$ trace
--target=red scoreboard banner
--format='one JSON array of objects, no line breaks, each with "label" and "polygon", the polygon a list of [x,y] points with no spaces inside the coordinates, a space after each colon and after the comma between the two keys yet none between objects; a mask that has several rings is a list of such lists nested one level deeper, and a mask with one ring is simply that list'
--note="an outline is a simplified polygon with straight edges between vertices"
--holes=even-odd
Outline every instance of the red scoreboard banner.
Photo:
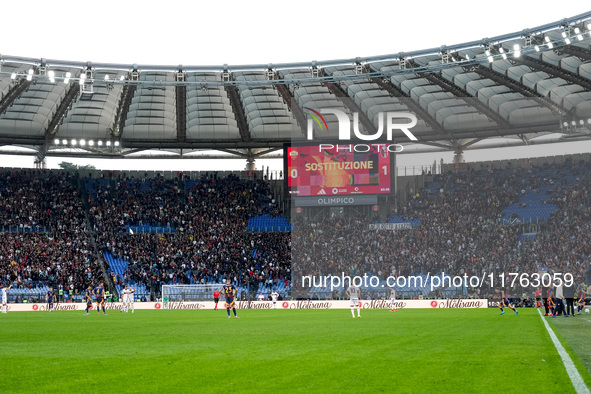
[{"label": "red scoreboard banner", "polygon": [[363,145],[365,152],[356,152],[353,145],[316,145],[314,146],[299,146],[287,147],[287,165],[288,185],[290,193],[302,196],[343,195],[389,193],[391,189],[390,160],[390,153],[386,147],[378,145]]}]

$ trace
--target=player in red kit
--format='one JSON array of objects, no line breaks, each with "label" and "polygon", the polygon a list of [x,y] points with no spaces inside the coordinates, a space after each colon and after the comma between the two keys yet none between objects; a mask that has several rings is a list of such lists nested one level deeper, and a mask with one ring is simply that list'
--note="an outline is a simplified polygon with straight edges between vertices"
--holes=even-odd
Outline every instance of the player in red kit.
[{"label": "player in red kit", "polygon": [[215,292],[214,290],[213,296],[215,304],[214,310],[218,310],[218,303],[220,295],[219,291],[217,289]]}]

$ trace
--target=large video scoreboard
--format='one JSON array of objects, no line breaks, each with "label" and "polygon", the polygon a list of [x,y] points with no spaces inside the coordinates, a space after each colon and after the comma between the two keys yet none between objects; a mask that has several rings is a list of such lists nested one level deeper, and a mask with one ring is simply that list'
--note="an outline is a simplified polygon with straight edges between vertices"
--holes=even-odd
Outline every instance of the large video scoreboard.
[{"label": "large video scoreboard", "polygon": [[390,193],[391,189],[390,158],[390,153],[387,148],[376,145],[364,145],[364,152],[356,152],[351,145],[314,145],[310,146],[286,146],[284,153],[286,165],[287,185],[290,193],[299,196],[342,195]]}]

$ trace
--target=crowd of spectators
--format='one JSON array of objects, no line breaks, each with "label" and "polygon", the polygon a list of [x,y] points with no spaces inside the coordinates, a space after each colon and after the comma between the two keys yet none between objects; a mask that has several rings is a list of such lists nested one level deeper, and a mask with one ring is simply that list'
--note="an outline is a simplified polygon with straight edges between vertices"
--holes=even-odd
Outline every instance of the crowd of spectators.
[{"label": "crowd of spectators", "polygon": [[65,291],[73,290],[74,294],[80,294],[90,285],[100,278],[101,270],[95,262],[91,245],[82,237],[71,238],[48,232],[29,233],[17,232],[5,232],[0,235],[0,279],[6,283],[13,283],[14,289],[33,289],[45,286],[61,287]]},{"label": "crowd of spectators", "polygon": [[[91,240],[94,236],[99,252],[127,262],[127,271],[113,277],[118,284],[135,283],[157,292],[163,284],[218,283],[229,277],[238,286],[291,285],[292,271],[297,291],[301,275],[362,275],[366,273],[382,277],[445,273],[452,275],[471,275],[522,273],[548,272],[571,273],[579,281],[588,271],[591,254],[591,179],[588,163],[567,160],[563,164],[498,168],[488,166],[434,176],[435,187],[422,189],[408,202],[397,206],[394,213],[403,220],[420,219],[419,227],[398,231],[370,230],[368,217],[354,214],[318,217],[310,220],[297,219],[291,233],[258,233],[245,231],[248,219],[262,214],[279,215],[280,211],[266,181],[210,177],[193,180],[180,176],[174,179],[154,178],[135,179],[121,178],[106,182],[90,180],[93,190],[88,201],[89,229],[85,225],[84,201],[75,175],[60,171],[0,171],[0,219],[5,231],[0,234],[0,279],[25,289],[50,284],[79,292],[102,275]],[[524,225],[520,223],[507,224],[501,220],[506,207],[517,202],[523,193],[539,193],[544,186],[545,203],[555,204],[559,210],[536,229],[535,237],[523,237]],[[174,229],[172,233],[132,233],[129,226],[160,226]],[[485,282],[473,292],[494,291],[485,275]],[[566,182],[567,175],[576,177],[575,182]]]},{"label": "crowd of spectators", "polygon": [[[128,263],[128,270],[115,278],[119,284],[130,282],[141,284],[157,292],[162,284],[217,283],[230,277],[236,285],[276,284],[280,281],[289,282],[290,278],[289,233],[262,233],[246,232],[246,224],[250,217],[265,214],[277,215],[279,211],[269,189],[268,183],[262,180],[243,180],[231,175],[225,179],[202,177],[190,187],[184,187],[187,179],[166,180],[156,177],[143,191],[139,185],[148,181],[119,180],[115,191],[98,188],[95,200],[91,202],[90,215],[97,238],[97,244],[107,253]],[[170,234],[147,233],[132,234],[127,227],[144,224],[171,227],[176,231]]]},{"label": "crowd of spectators", "polygon": [[[370,230],[367,218],[353,215],[327,217],[313,221],[298,220],[292,233],[292,267],[295,278],[305,275],[323,276],[330,275],[376,275],[384,280],[388,275],[399,276],[446,273],[453,276],[493,274],[498,279],[498,274],[521,273],[537,273],[544,270],[550,273],[570,273],[581,281],[591,259],[591,211],[588,203],[589,183],[581,180],[589,168],[588,163],[576,163],[566,160],[562,165],[497,169],[490,167],[436,176],[437,191],[422,190],[410,201],[397,207],[396,214],[405,220],[420,219],[420,225],[414,229],[394,231],[388,230]],[[507,206],[517,202],[520,193],[530,192],[537,193],[541,185],[553,185],[547,196],[549,201],[561,200],[558,210],[533,238],[522,238],[525,226],[519,223],[505,224],[501,219]],[[490,283],[485,275],[485,284],[473,290],[476,294],[485,291],[493,293],[500,281]],[[564,171],[578,175],[577,182],[570,185],[564,181]],[[445,184],[448,189],[439,193]],[[295,279],[294,286],[302,285]]]},{"label": "crowd of spectators", "polygon": [[1,227],[8,228],[31,229],[49,229],[60,232],[69,236],[74,235],[81,229],[84,218],[80,193],[73,181],[73,177],[62,171],[50,171],[28,170],[17,171],[11,170],[0,170],[0,221]]},{"label": "crowd of spectators", "polygon": [[0,280],[5,283],[12,283],[15,289],[32,289],[45,286],[61,287],[64,291],[72,290],[76,293],[82,292],[100,273],[100,269],[95,259],[89,235],[85,228],[85,216],[81,194],[76,183],[76,177],[63,171],[25,170],[1,170],[0,175],[0,244]]}]

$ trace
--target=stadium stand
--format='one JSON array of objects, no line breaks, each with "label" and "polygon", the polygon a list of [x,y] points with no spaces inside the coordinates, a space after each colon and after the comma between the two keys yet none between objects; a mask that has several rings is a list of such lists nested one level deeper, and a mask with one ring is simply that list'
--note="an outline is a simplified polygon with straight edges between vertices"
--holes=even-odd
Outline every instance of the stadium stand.
[{"label": "stadium stand", "polygon": [[73,295],[78,295],[94,280],[100,277],[100,267],[97,265],[89,235],[86,230],[83,203],[80,192],[77,188],[76,178],[64,171],[22,170],[1,170],[0,175],[0,268],[0,276],[4,281],[13,283],[12,297],[21,299],[40,298],[51,285],[56,289],[60,287],[69,294],[69,290],[73,290]]},{"label": "stadium stand", "polygon": [[[582,277],[591,257],[589,226],[591,215],[589,163],[565,157],[561,163],[497,168],[488,163],[435,176],[385,219],[385,223],[411,223],[411,229],[398,231],[370,231],[368,225],[376,222],[363,216],[318,218],[314,220],[297,219],[292,228],[274,201],[267,180],[240,179],[236,176],[164,179],[161,175],[129,178],[118,173],[110,178],[79,178],[64,171],[3,170],[0,174],[1,219],[0,274],[3,281],[15,283],[12,298],[42,297],[48,286],[60,286],[78,296],[88,284],[104,278],[100,260],[105,259],[104,272],[109,274],[117,288],[130,283],[137,288],[137,296],[157,297],[162,284],[218,283],[228,277],[244,292],[267,294],[275,288],[286,298],[292,289],[292,277],[304,272],[314,275],[371,273],[379,276],[382,285],[388,275],[422,277],[422,284],[396,287],[402,297],[463,296],[490,296],[495,289],[442,286],[433,291],[429,278],[434,275],[481,274],[488,272],[571,272]],[[342,297],[342,287],[331,293],[326,287],[316,286],[308,293],[293,293],[308,297]],[[89,226],[83,208],[87,203]],[[370,297],[386,296],[378,292]]]},{"label": "stadium stand", "polygon": [[[399,206],[396,214],[391,215],[387,221],[391,223],[416,223],[411,230],[391,231],[369,230],[367,220],[361,217],[333,217],[311,222],[296,221],[292,246],[292,264],[295,275],[301,274],[321,276],[347,274],[351,276],[366,273],[380,277],[380,285],[386,286],[386,276],[420,276],[423,280],[423,286],[396,286],[399,294],[410,296],[451,296],[494,295],[494,289],[486,286],[475,289],[450,286],[432,289],[426,275],[480,275],[493,272],[571,272],[578,277],[582,277],[591,257],[587,239],[587,218],[591,212],[588,197],[589,183],[588,179],[589,163],[583,162],[574,163],[567,156],[560,165],[504,169],[497,169],[487,166],[478,170],[470,169],[437,177],[435,185],[429,184],[407,203]],[[343,288],[338,286],[332,295],[328,286],[315,286],[310,295],[329,297],[342,294]],[[511,222],[505,220],[515,206],[531,215],[526,218],[523,213]],[[525,233],[525,223],[532,221],[541,225],[536,233]],[[532,197],[525,204],[536,202],[535,209],[524,211],[522,193]],[[366,294],[371,297],[387,297],[386,290]],[[449,185],[442,193],[442,185]],[[521,295],[521,290],[512,289]]]},{"label": "stadium stand", "polygon": [[247,223],[247,231],[263,231],[267,232],[280,231],[291,231],[291,225],[286,217],[272,217],[268,215],[263,215],[250,218]]},{"label": "stadium stand", "polygon": [[[252,290],[261,283],[270,288],[279,284],[284,288],[289,285],[289,271],[288,224],[286,219],[276,216],[279,212],[272,198],[267,183],[262,180],[243,180],[231,175],[225,178],[211,178],[203,177],[198,180],[185,181],[185,187],[179,187],[180,179],[173,181],[157,177],[140,183],[125,179],[117,182],[112,198],[104,193],[94,201],[90,211],[94,227],[97,232],[97,241],[101,248],[119,287],[127,283],[139,287],[135,294],[158,294],[162,284],[220,283],[224,279],[230,277],[241,290]],[[247,221],[263,216],[268,221],[280,220],[279,224],[267,233],[257,233],[247,232]]]}]

